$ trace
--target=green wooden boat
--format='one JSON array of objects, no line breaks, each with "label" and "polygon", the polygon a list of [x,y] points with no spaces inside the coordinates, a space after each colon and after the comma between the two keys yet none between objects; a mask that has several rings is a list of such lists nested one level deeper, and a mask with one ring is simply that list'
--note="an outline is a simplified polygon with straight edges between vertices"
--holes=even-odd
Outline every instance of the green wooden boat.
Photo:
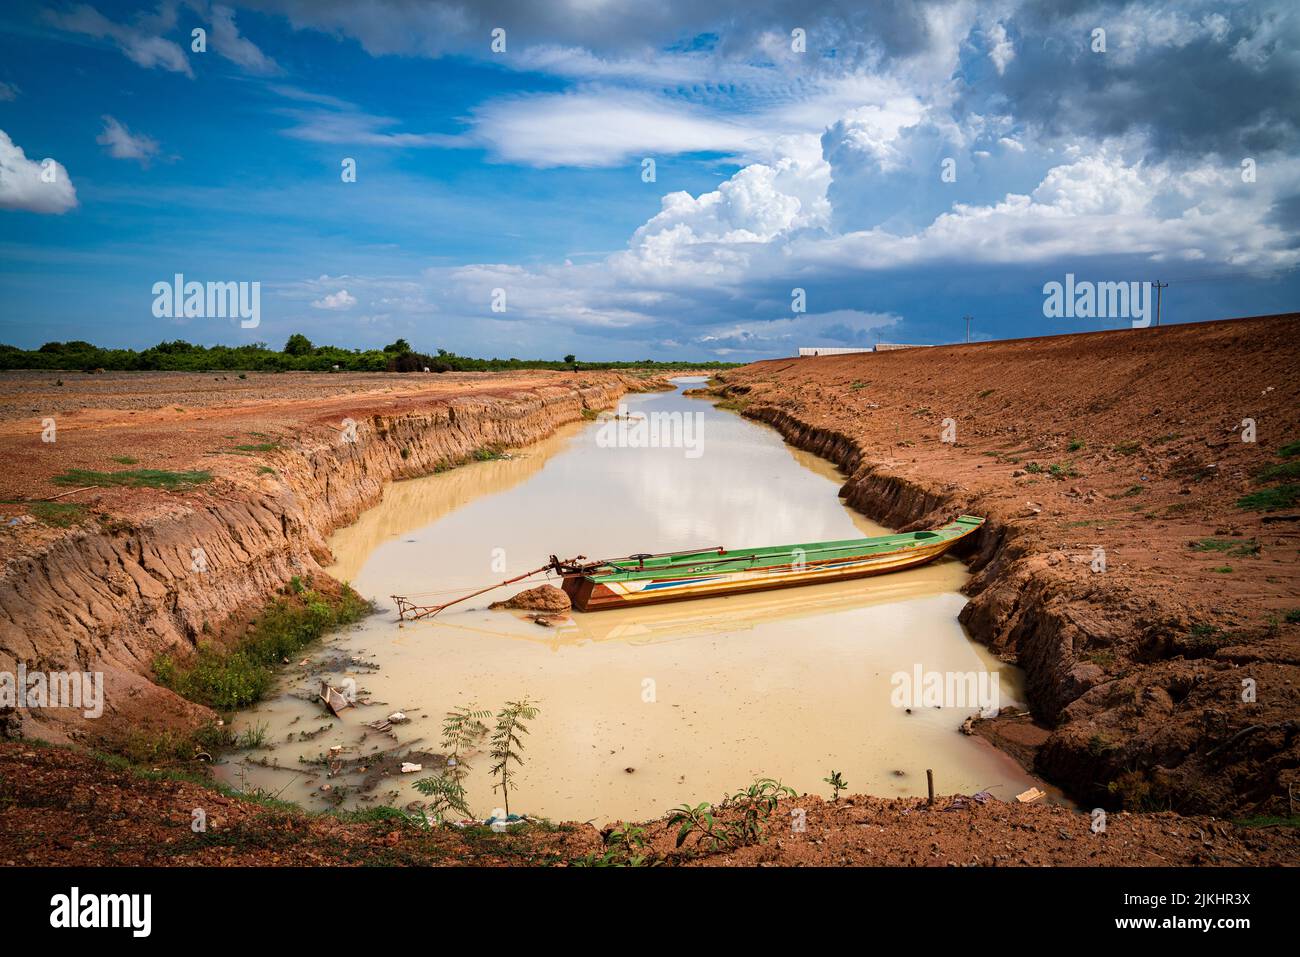
[{"label": "green wooden boat", "polygon": [[866,577],[915,567],[936,559],[982,526],[984,518],[965,515],[938,529],[858,539],[745,549],[716,548],[655,554],[639,554],[602,562],[581,564],[552,557],[550,568],[563,576],[565,591],[579,612],[733,594]]}]

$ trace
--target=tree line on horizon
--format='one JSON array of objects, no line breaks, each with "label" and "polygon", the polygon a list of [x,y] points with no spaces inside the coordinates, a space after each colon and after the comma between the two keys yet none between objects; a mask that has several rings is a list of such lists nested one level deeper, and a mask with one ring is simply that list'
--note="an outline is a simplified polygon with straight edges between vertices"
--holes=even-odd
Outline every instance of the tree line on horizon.
[{"label": "tree line on horizon", "polygon": [[165,341],[144,350],[102,348],[85,341],[49,342],[31,351],[0,343],[0,370],[123,371],[358,372],[401,372],[504,371],[520,369],[595,370],[643,368],[665,370],[731,368],[737,363],[640,360],[579,362],[572,353],[559,360],[464,357],[440,348],[432,355],[418,352],[403,338],[380,349],[346,349],[328,345],[316,346],[304,335],[295,332],[278,351],[263,342],[239,346],[201,346],[182,340]]}]

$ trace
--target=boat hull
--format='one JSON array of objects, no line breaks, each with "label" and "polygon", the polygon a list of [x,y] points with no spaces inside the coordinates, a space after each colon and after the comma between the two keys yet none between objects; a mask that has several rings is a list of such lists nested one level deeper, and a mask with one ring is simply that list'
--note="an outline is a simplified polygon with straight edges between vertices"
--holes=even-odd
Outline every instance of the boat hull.
[{"label": "boat hull", "polygon": [[726,573],[626,582],[622,581],[604,582],[581,576],[566,578],[563,586],[575,609],[582,612],[656,604],[864,578],[914,568],[935,560],[951,549],[964,535],[935,543],[884,554],[810,562],[798,566],[787,564]]}]

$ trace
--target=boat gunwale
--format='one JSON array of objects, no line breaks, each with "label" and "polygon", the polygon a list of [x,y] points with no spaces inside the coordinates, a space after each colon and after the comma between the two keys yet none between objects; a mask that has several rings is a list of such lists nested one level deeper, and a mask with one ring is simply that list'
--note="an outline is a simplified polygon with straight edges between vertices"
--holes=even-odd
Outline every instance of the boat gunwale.
[{"label": "boat gunwale", "polygon": [[[654,555],[642,562],[629,558],[607,563],[616,571],[580,576],[595,583],[690,577],[699,574],[728,574],[790,565],[795,551],[803,552],[800,562],[807,566],[827,561],[849,561],[855,558],[877,558],[926,546],[949,545],[979,529],[986,519],[964,514],[940,528],[862,538],[750,549],[729,550],[731,554],[740,553],[736,558],[706,561],[723,553],[718,550],[670,553],[657,564],[649,564]],[[852,554],[817,558],[830,551],[844,551],[859,547],[864,550]],[[715,566],[703,572],[697,568],[703,563]],[[768,564],[754,564],[763,559]],[[786,557],[787,561],[772,560]]]}]

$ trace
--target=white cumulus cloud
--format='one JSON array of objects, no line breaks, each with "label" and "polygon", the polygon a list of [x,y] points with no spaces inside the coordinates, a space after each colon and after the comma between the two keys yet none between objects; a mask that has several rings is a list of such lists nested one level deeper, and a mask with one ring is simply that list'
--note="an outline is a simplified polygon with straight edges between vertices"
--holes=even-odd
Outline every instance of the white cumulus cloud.
[{"label": "white cumulus cloud", "polygon": [[54,214],[61,214],[77,206],[76,192],[65,167],[51,158],[43,163],[26,158],[23,149],[16,145],[4,131],[0,129],[0,208]]},{"label": "white cumulus cloud", "polygon": [[342,310],[349,309],[357,303],[357,299],[344,288],[336,292],[328,294],[321,298],[312,302],[312,306],[318,309],[331,310]]}]

